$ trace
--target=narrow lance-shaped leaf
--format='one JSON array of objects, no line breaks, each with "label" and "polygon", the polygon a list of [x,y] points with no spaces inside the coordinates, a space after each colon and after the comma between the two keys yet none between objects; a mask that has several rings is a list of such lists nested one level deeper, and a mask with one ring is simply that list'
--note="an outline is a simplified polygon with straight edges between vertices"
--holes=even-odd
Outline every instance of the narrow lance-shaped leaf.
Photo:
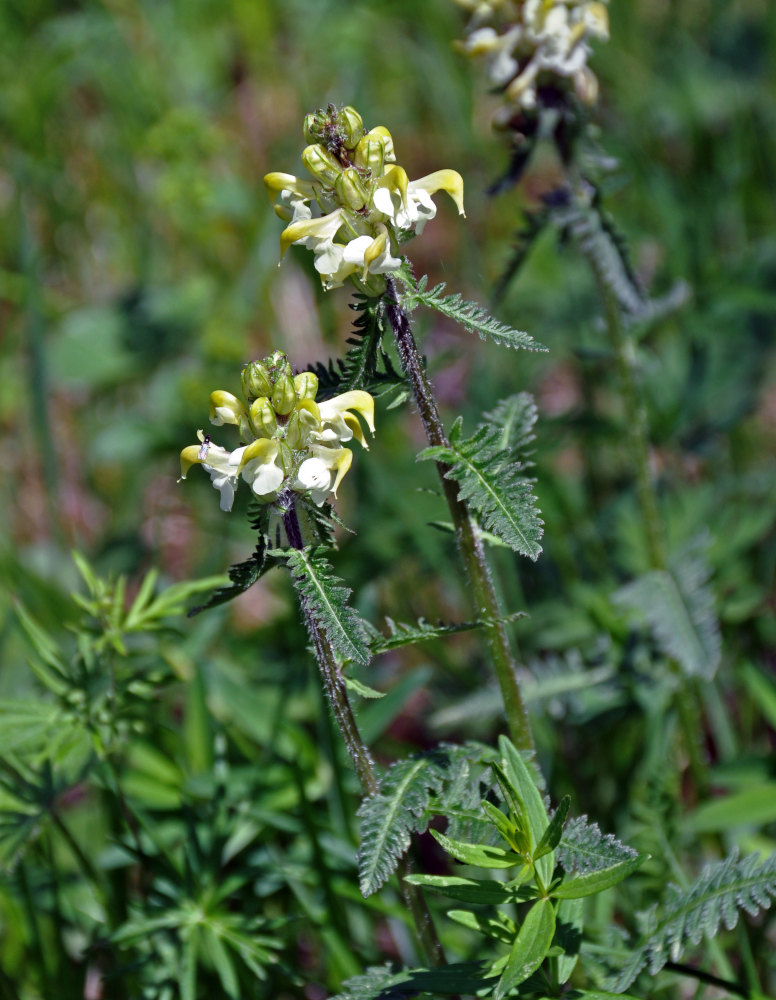
[{"label": "narrow lance-shaped leaf", "polygon": [[[499,746],[506,775],[518,793],[525,807],[526,815],[535,847],[540,842],[549,824],[549,818],[538,788],[522,756],[508,739],[502,735],[499,740]],[[554,867],[554,853],[550,852],[537,860],[535,865],[537,874],[545,886],[549,886]]]},{"label": "narrow lance-shaped leaf", "polygon": [[607,868],[572,876],[551,889],[553,897],[560,899],[572,899],[581,898],[601,892],[614,886],[644,863],[649,855],[637,855],[636,857],[625,860]]},{"label": "narrow lance-shaped leaf", "polygon": [[570,808],[571,800],[568,795],[562,799],[541,839],[534,852],[534,860],[554,850],[560,842],[564,825]]},{"label": "narrow lance-shaped leaf", "polygon": [[331,645],[336,655],[343,660],[365,664],[369,662],[370,657],[369,644],[363,622],[357,612],[346,603],[351,591],[333,573],[320,548],[298,550],[273,550],[270,555],[280,558],[285,556],[295,586],[302,600]]},{"label": "narrow lance-shaped leaf", "polygon": [[539,968],[551,945],[555,929],[555,914],[552,902],[548,899],[542,899],[533,905],[520,928],[514,943],[504,970],[493,994],[494,1000],[501,1000],[516,986],[523,982]]}]

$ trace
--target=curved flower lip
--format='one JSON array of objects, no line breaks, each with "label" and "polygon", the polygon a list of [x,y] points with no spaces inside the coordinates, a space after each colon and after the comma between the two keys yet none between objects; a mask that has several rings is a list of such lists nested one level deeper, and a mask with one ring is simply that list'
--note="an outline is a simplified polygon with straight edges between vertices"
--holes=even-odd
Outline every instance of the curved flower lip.
[{"label": "curved flower lip", "polygon": [[421,189],[432,195],[440,190],[445,191],[453,200],[458,210],[458,214],[465,217],[463,198],[463,179],[459,173],[451,169],[441,169],[410,183],[410,189]]},{"label": "curved flower lip", "polygon": [[338,208],[327,215],[317,218],[293,222],[281,233],[281,258],[291,245],[300,241],[310,239],[317,241],[331,241],[343,224],[343,208]]},{"label": "curved flower lip", "polygon": [[364,390],[351,390],[323,402],[320,405],[321,421],[325,423],[329,420],[336,419],[337,415],[343,415],[349,410],[355,411],[363,417],[372,434],[375,434],[374,415],[374,398]]},{"label": "curved flower lip", "polygon": [[282,172],[270,172],[264,176],[263,180],[268,192],[270,195],[287,190],[311,200],[314,196],[314,187],[312,183],[298,178],[294,175]]}]

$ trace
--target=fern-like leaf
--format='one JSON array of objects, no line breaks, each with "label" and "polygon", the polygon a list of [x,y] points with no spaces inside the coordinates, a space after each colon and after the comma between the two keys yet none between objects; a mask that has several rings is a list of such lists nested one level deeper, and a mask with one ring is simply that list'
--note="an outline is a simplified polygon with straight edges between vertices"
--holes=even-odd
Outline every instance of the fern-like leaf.
[{"label": "fern-like leaf", "polygon": [[529,334],[511,327],[499,321],[492,316],[479,304],[463,299],[460,293],[442,295],[446,284],[442,283],[431,289],[427,290],[427,279],[424,275],[415,287],[410,287],[403,296],[403,306],[409,313],[419,305],[424,305],[439,312],[463,326],[469,332],[477,333],[482,340],[489,339],[498,345],[516,349],[525,349],[537,351],[546,351],[545,347],[532,338]]},{"label": "fern-like leaf", "polygon": [[767,909],[776,897],[776,854],[761,863],[759,853],[740,859],[735,849],[728,858],[708,865],[686,891],[670,885],[665,905],[660,909],[656,906],[645,914],[646,930],[631,958],[615,978],[612,987],[618,992],[625,991],[645,966],[654,976],[670,961],[678,961],[688,945],[698,945],[704,936],[712,938],[723,924],[729,930],[736,926],[740,909],[754,916],[762,909]]},{"label": "fern-like leaf", "polygon": [[699,676],[706,680],[712,679],[719,664],[721,652],[721,641],[718,623],[714,608],[714,596],[708,584],[711,571],[699,547],[695,544],[674,560],[670,571],[653,570],[622,588],[614,596],[614,600],[646,619],[657,645],[666,656],[677,660],[687,676]]},{"label": "fern-like leaf", "polygon": [[556,859],[566,872],[584,874],[605,869],[637,857],[637,851],[619,841],[611,834],[604,834],[596,823],[588,823],[586,816],[574,818],[568,822],[556,851]]},{"label": "fern-like leaf", "polygon": [[460,747],[443,744],[431,752],[396,762],[383,778],[379,792],[365,799],[357,813],[361,818],[361,844],[358,856],[360,887],[365,897],[376,891],[390,876],[409,846],[412,832],[424,832],[434,812],[432,796],[444,796],[446,806],[472,806],[468,792],[471,763],[482,762],[493,755],[491,749],[470,743]]},{"label": "fern-like leaf", "polygon": [[[453,634],[469,631],[492,624],[490,620],[432,624],[421,618],[414,624],[397,622],[386,616],[387,634],[381,633],[371,625],[367,624],[372,652],[376,655],[405,646],[427,641]],[[523,616],[524,612],[518,612],[498,619],[500,623],[514,620]]]},{"label": "fern-like leaf", "polygon": [[308,547],[298,550],[273,550],[270,555],[285,559],[291,572],[292,579],[305,609],[313,618],[330,643],[336,655],[343,661],[367,664],[370,658],[369,642],[364,624],[358,613],[346,603],[351,591],[334,574],[320,547]]},{"label": "fern-like leaf", "polygon": [[514,448],[502,447],[506,428],[497,423],[493,417],[509,412],[508,407],[501,405],[488,416],[488,422],[480,424],[471,438],[463,439],[460,418],[451,430],[449,446],[436,446],[424,449],[417,457],[421,460],[433,460],[450,466],[444,475],[458,483],[460,499],[467,502],[485,528],[516,551],[536,561],[542,550],[539,542],[543,533],[543,524],[536,506],[531,481],[521,474],[524,468]]},{"label": "fern-like leaf", "polygon": [[343,990],[331,1000],[407,1000],[421,996],[450,996],[479,993],[486,984],[487,967],[484,962],[451,964],[432,969],[407,969],[397,972],[389,966],[368,968],[366,973],[348,980],[343,986]]},{"label": "fern-like leaf", "polygon": [[357,314],[351,335],[346,342],[350,347],[343,358],[324,364],[320,362],[311,368],[319,379],[318,401],[327,399],[344,392],[356,389],[366,390],[376,397],[406,385],[404,378],[394,367],[389,357],[382,348],[383,327],[378,306],[374,299],[361,295],[355,295],[355,301],[349,305]]},{"label": "fern-like leaf", "polygon": [[261,534],[253,553],[249,559],[237,564],[232,565],[227,571],[231,584],[215,590],[206,602],[190,609],[187,613],[188,617],[192,617],[204,611],[228,602],[241,595],[252,586],[270,569],[278,564],[278,559],[268,552],[267,539],[265,535]]}]

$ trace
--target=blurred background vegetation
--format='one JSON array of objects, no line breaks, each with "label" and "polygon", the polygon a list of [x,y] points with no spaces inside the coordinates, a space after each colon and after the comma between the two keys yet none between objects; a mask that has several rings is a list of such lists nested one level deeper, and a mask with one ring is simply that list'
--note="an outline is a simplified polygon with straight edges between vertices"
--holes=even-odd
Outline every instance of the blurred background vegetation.
[{"label": "blurred background vegetation", "polygon": [[[468,219],[460,221],[446,203],[422,237],[406,247],[418,272],[487,303],[523,216],[557,180],[558,168],[547,149],[514,189],[489,199],[485,190],[504,170],[508,154],[488,123],[497,100],[450,43],[461,34],[461,11],[446,0],[6,0],[0,6],[0,405],[4,466],[0,489],[5,534],[0,546],[0,695],[16,698],[35,686],[25,667],[27,648],[9,594],[54,632],[77,618],[68,593],[80,584],[69,550],[83,550],[100,574],[127,574],[131,594],[151,566],[168,582],[223,572],[253,546],[239,496],[234,514],[222,514],[205,475],[176,486],[179,452],[206,423],[210,390],[238,390],[240,365],[282,347],[299,369],[341,352],[351,321],[346,288],[324,296],[308,255],[293,249],[278,269],[280,227],[262,187],[268,170],[301,172],[301,118],[329,101],[356,105],[368,126],[386,124],[411,178],[448,166],[464,175]],[[771,676],[776,662],[774,611],[776,443],[775,322],[776,310],[776,7],[767,0],[611,0],[611,40],[590,61],[601,81],[601,145],[620,162],[607,184],[607,204],[631,242],[636,270],[655,296],[686,280],[691,293],[687,306],[641,333],[640,355],[663,505],[674,552],[706,531],[724,649],[720,679],[706,706],[711,756],[756,755],[755,775],[774,774],[773,735],[757,717],[752,677]],[[617,826],[620,781],[638,771],[646,726],[607,671],[626,654],[629,632],[607,597],[646,564],[619,406],[590,274],[572,247],[547,231],[497,308],[497,315],[550,347],[548,355],[506,354],[436,320],[421,319],[421,337],[446,414],[463,413],[468,428],[504,394],[531,390],[540,406],[534,469],[546,525],[545,552],[535,567],[497,550],[498,583],[507,607],[531,614],[516,626],[544,764],[557,796],[574,786],[577,810]],[[185,735],[194,677],[212,727],[228,736],[246,760],[281,760],[268,779],[297,824],[310,822],[283,767],[322,771],[305,794],[328,802],[332,774],[315,764],[314,746],[331,740],[287,581],[273,573],[232,606],[177,625],[157,650],[179,680],[153,707],[165,753],[175,763],[157,807],[177,809],[202,763]],[[431,468],[412,461],[422,433],[408,406],[378,413],[378,436],[343,484],[339,512],[358,535],[344,537],[337,565],[366,617],[466,619],[470,612],[450,536],[427,525],[444,517]],[[464,635],[445,643],[382,658],[366,679],[391,695],[362,711],[362,726],[381,758],[463,733],[487,737],[499,725],[475,638]],[[599,681],[570,698],[541,695],[541,678],[593,668]],[[152,766],[137,752],[135,793],[148,805]],[[88,824],[89,796],[71,803],[76,823]],[[294,722],[292,744],[279,742],[280,717]],[[744,846],[773,846],[761,824]],[[12,937],[5,959],[12,972],[23,946]],[[721,708],[733,704],[742,743]],[[355,972],[344,956],[330,976]]]}]

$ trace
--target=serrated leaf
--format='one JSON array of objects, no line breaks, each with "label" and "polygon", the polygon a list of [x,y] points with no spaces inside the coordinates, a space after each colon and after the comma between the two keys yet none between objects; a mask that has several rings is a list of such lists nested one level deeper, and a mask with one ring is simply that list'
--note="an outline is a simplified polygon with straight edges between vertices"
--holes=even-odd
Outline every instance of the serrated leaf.
[{"label": "serrated leaf", "polygon": [[638,852],[619,841],[612,834],[603,834],[597,824],[587,822],[587,816],[573,818],[568,822],[556,852],[558,861],[568,873],[578,872],[582,873],[604,869],[638,856]]},{"label": "serrated leaf", "polygon": [[739,910],[755,915],[776,900],[776,853],[760,864],[759,853],[740,859],[735,849],[725,860],[707,865],[696,880],[685,890],[670,885],[663,908],[653,907],[646,916],[648,930],[636,946],[630,959],[609,984],[618,992],[627,989],[646,965],[653,976],[669,961],[679,961],[688,945],[698,945],[703,937],[713,938],[723,924],[729,931],[737,925]]},{"label": "serrated leaf", "polygon": [[270,555],[286,560],[294,583],[306,612],[311,615],[331,645],[336,655],[343,661],[367,664],[370,658],[369,643],[363,621],[355,610],[346,603],[351,591],[336,577],[320,548],[305,548],[298,550],[273,550]]},{"label": "serrated leaf", "polygon": [[349,307],[357,313],[352,334],[346,342],[351,347],[342,359],[331,361],[326,365],[319,363],[310,368],[319,379],[318,400],[325,400],[344,392],[356,389],[364,390],[375,396],[380,396],[393,390],[401,389],[405,384],[403,376],[396,371],[389,357],[382,349],[383,328],[378,305],[373,298],[357,294]]},{"label": "serrated leaf", "polygon": [[543,533],[543,525],[533,492],[533,482],[523,475],[525,468],[517,446],[503,444],[513,436],[519,441],[525,440],[524,421],[522,433],[515,433],[515,408],[508,399],[503,401],[477,428],[473,436],[467,439],[462,437],[459,422],[451,429],[449,446],[436,446],[424,449],[418,455],[418,460],[432,460],[449,466],[444,475],[458,484],[460,499],[468,504],[485,530],[491,532],[514,550],[536,561],[542,550],[539,543]]},{"label": "serrated leaf", "polygon": [[624,860],[610,867],[572,876],[551,889],[551,893],[553,897],[560,899],[574,899],[581,898],[601,892],[614,886],[644,863],[649,855],[638,855],[634,858]]},{"label": "serrated leaf", "polygon": [[627,607],[647,621],[656,642],[664,655],[677,661],[687,676],[697,676],[710,681],[715,675],[720,660],[721,642],[718,623],[714,608],[714,596],[708,584],[711,568],[695,544],[675,561],[671,570],[652,570],[619,590],[614,596],[615,602]]},{"label": "serrated leaf", "polygon": [[457,806],[456,795],[465,793],[466,789],[460,787],[459,776],[463,769],[468,779],[470,763],[481,761],[489,748],[468,744],[462,747],[442,745],[430,753],[402,760],[393,765],[383,779],[378,793],[365,799],[358,812],[361,821],[361,840],[358,857],[360,886],[365,897],[374,892],[386,881],[409,846],[411,833],[425,831],[431,816],[431,796],[443,796],[449,807]]},{"label": "serrated leaf", "polygon": [[524,981],[539,968],[551,945],[555,930],[555,914],[552,902],[548,899],[541,899],[532,906],[521,926],[513,945],[506,965],[493,994],[494,1000],[501,1000],[515,987]]},{"label": "serrated leaf", "polygon": [[524,859],[513,851],[493,846],[464,843],[450,838],[435,830],[431,830],[432,835],[446,851],[463,864],[489,869],[506,869],[518,866],[523,867]]},{"label": "serrated leaf", "polygon": [[252,586],[270,569],[277,565],[279,561],[275,556],[268,551],[267,539],[265,535],[261,533],[254,551],[249,559],[231,566],[228,571],[228,577],[231,582],[229,586],[218,587],[204,604],[193,607],[188,612],[188,617],[193,617],[204,611],[228,602],[241,595]]},{"label": "serrated leaf", "polygon": [[[406,646],[484,627],[496,623],[490,620],[454,623],[445,623],[439,622],[435,625],[420,617],[415,624],[397,622],[386,616],[387,634],[381,633],[372,626],[367,626],[373,655],[377,655]],[[523,616],[523,612],[503,617],[499,622],[507,622]]]},{"label": "serrated leaf", "polygon": [[482,340],[489,339],[498,345],[516,349],[525,349],[537,351],[546,351],[545,347],[537,342],[528,334],[511,327],[499,321],[492,316],[479,304],[464,300],[459,293],[444,296],[445,283],[440,284],[429,291],[426,286],[427,279],[423,277],[416,288],[409,289],[403,297],[404,308],[410,313],[418,304],[434,309],[463,326],[469,332],[476,332]]}]

